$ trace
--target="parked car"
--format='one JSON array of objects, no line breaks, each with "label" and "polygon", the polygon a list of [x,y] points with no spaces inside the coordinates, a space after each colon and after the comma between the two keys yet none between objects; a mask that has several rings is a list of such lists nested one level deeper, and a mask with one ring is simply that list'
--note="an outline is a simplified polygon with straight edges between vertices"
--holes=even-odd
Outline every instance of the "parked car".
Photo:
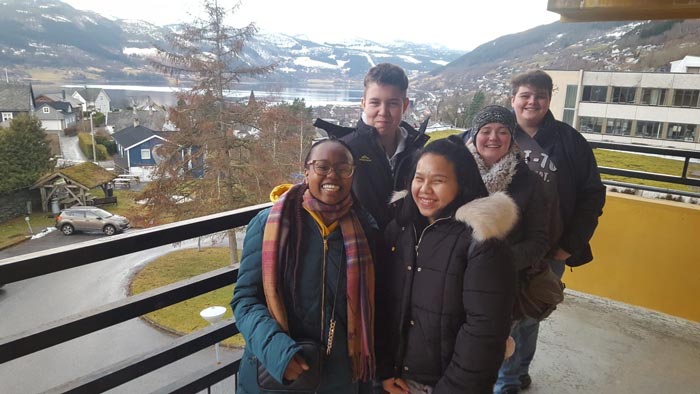
[{"label": "parked car", "polygon": [[102,209],[93,207],[80,206],[64,209],[56,218],[56,222],[55,227],[61,231],[64,235],[70,235],[77,231],[99,231],[111,236],[128,228],[130,224],[128,219],[122,216],[112,214]]}]

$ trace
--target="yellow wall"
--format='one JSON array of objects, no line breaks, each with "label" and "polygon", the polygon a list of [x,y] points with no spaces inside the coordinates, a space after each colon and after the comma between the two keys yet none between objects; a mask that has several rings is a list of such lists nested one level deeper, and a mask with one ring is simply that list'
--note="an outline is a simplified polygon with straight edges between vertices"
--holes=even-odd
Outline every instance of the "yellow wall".
[{"label": "yellow wall", "polygon": [[615,193],[608,193],[603,215],[592,241],[594,260],[589,264],[569,270],[568,266],[563,279],[568,288],[655,310],[694,321],[700,321],[700,206],[659,200],[642,199],[638,197]]}]

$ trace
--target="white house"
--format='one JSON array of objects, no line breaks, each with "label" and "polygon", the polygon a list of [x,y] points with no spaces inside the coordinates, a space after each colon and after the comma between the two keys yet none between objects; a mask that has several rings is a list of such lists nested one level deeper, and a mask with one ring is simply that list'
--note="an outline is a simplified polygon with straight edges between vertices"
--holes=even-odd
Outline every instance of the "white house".
[{"label": "white house", "polygon": [[103,89],[97,88],[87,88],[75,90],[71,96],[80,102],[82,107],[82,111],[85,112],[89,110],[95,110],[102,113],[109,113],[111,110],[111,99],[107,93]]},{"label": "white house", "polygon": [[691,56],[689,55],[680,60],[670,62],[671,66],[671,73],[700,73],[700,56]]}]

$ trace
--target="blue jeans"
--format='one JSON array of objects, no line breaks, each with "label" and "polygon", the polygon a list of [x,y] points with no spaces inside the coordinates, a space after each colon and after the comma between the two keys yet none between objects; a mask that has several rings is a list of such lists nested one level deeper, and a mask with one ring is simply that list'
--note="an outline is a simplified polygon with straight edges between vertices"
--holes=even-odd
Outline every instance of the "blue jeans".
[{"label": "blue jeans", "polygon": [[[511,334],[516,344],[515,352],[510,358],[504,361],[499,371],[498,379],[494,388],[494,394],[501,394],[504,388],[519,387],[520,383],[519,377],[529,373],[529,367],[533,359],[535,354],[539,328],[539,321],[529,318],[515,322],[511,330]],[[552,271],[560,278],[562,277],[565,269],[565,262],[551,259],[547,259]]]}]

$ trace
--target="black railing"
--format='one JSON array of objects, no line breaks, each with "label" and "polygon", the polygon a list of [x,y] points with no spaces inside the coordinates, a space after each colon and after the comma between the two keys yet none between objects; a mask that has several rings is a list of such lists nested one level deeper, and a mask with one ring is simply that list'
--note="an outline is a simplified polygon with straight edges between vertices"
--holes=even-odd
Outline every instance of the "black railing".
[{"label": "black railing", "polygon": [[[595,149],[600,149],[649,154],[676,157],[682,159],[684,164],[681,174],[677,176],[672,175],[601,166],[599,166],[600,173],[604,174],[671,183],[696,187],[700,187],[700,177],[690,177],[688,173],[690,163],[692,159],[700,159],[700,151],[684,150],[639,145],[592,141],[588,141],[590,146]],[[628,183],[604,180],[604,183],[614,186],[618,186],[644,190],[697,197],[700,197],[700,193],[695,193],[671,189],[667,189],[650,186]]]},{"label": "black railing", "polygon": [[[256,213],[271,204],[263,204],[241,209],[127,233],[74,245],[18,256],[0,261],[0,277],[5,284],[94,263],[99,261],[226,230],[246,225]],[[210,272],[176,283],[133,296],[7,337],[0,340],[0,363],[4,363],[106,328],[139,316],[234,283],[237,277],[237,269],[229,267]],[[231,318],[175,340],[161,348],[137,355],[49,390],[52,393],[85,393],[102,392],[116,387],[183,358],[238,333],[235,323]],[[234,358],[215,366],[202,369],[169,384],[158,392],[193,392],[210,386],[237,373],[240,359]],[[42,371],[37,371],[35,375],[40,376]]]},{"label": "black railing", "polygon": [[[246,225],[255,214],[270,204],[264,204],[128,233],[83,243],[10,258],[0,261],[0,279],[7,284],[93,263],[107,259]],[[126,321],[139,316],[234,283],[237,278],[237,269],[228,267],[203,274],[193,278],[133,296],[0,339],[0,363],[5,363]],[[238,332],[233,319],[228,319],[191,334],[180,337],[163,347],[136,355],[51,389],[50,393],[79,392],[102,392],[119,386],[204,349]],[[700,186],[700,180],[688,176],[688,167],[691,159],[700,159],[700,152],[600,142],[589,142],[593,148],[681,157],[685,162],[682,174],[677,176],[603,167],[599,168],[601,173],[696,186]],[[187,393],[199,391],[236,374],[241,360],[237,356],[191,373],[165,385],[156,393]],[[643,189],[679,193],[676,191],[610,181],[606,183]]]}]

